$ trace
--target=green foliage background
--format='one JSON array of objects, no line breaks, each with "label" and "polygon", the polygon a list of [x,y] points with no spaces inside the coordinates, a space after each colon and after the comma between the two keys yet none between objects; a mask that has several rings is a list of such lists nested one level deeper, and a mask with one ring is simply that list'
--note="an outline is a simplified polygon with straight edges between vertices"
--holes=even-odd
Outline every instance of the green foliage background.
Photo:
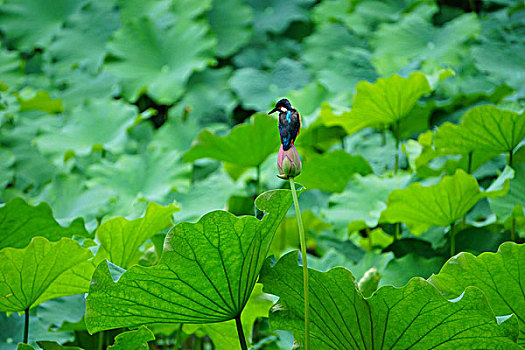
[{"label": "green foliage background", "polygon": [[[323,271],[344,265],[358,282],[372,266],[381,274],[379,285],[403,286],[414,276],[425,278],[438,273],[452,253],[496,252],[500,244],[511,239],[521,243],[525,235],[525,114],[525,5],[523,1],[341,0],[156,0],[152,1],[84,0],[9,0],[0,0],[0,204],[0,254],[6,261],[0,294],[16,278],[19,261],[30,261],[34,251],[64,248],[74,269],[58,272],[57,279],[32,282],[32,293],[14,306],[0,298],[1,311],[21,311],[31,306],[31,346],[52,347],[37,340],[95,349],[101,338],[86,332],[84,296],[62,296],[86,292],[96,265],[107,258],[118,272],[134,265],[151,266],[159,262],[168,227],[184,221],[196,221],[211,210],[224,209],[236,215],[254,215],[254,197],[266,191],[288,186],[275,176],[279,140],[276,119],[265,115],[279,98],[287,97],[303,116],[303,128],[296,144],[303,161],[303,172],[296,180],[308,189],[299,197],[308,234],[309,260],[314,268]],[[211,325],[155,325],[135,330],[142,338],[136,346],[126,342],[134,336],[107,330],[102,344],[133,348],[147,341],[161,349],[176,346],[230,349],[239,345],[230,322]],[[286,324],[278,313],[267,318],[272,303],[257,283],[242,316],[248,334],[258,349],[290,349],[293,337],[302,339],[294,324]],[[277,258],[299,245],[292,211],[284,217],[268,250]],[[0,349],[12,349],[22,338],[22,317],[1,313]],[[487,294],[491,309],[479,302],[486,318],[516,314],[520,328],[519,345],[525,345],[522,307],[506,308],[498,298]],[[408,287],[434,284],[446,297],[457,298],[468,285],[457,283],[446,291],[447,275],[454,265],[445,265],[444,272],[426,282],[412,282]],[[501,281],[504,302],[522,306],[524,296]],[[502,257],[518,264],[523,261],[523,249],[505,248]],[[463,256],[468,263],[463,273],[477,275],[473,255]],[[502,334],[509,342],[515,332],[492,329],[488,334]],[[287,291],[270,281],[266,292]],[[319,277],[319,281],[335,278],[338,269]],[[266,265],[263,280],[278,272]],[[77,286],[65,286],[72,275],[79,277]],[[384,289],[374,300],[395,294]],[[468,297],[484,299],[476,288]],[[41,268],[53,270],[53,262],[44,262]],[[508,272],[520,281],[525,277]]]}]

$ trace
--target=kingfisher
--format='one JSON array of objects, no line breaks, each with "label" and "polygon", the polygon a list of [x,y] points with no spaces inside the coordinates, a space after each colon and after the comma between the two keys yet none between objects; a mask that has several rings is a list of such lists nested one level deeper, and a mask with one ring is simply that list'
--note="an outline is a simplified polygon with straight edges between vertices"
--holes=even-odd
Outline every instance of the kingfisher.
[{"label": "kingfisher", "polygon": [[277,103],[274,109],[267,113],[271,114],[278,111],[279,113],[279,130],[282,146],[283,144],[283,150],[286,151],[294,144],[295,140],[298,135],[300,131],[301,125],[301,118],[300,114],[290,103],[287,99],[280,99]]}]

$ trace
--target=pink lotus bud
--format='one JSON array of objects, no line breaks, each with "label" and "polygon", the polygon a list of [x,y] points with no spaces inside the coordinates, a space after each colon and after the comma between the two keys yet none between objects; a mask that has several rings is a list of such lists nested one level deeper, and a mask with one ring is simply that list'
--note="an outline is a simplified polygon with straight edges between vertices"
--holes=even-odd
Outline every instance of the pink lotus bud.
[{"label": "pink lotus bud", "polygon": [[283,179],[287,179],[290,177],[294,177],[299,175],[301,171],[301,163],[299,155],[297,150],[293,144],[286,152],[281,144],[278,156],[278,161],[277,163],[279,171],[279,175],[276,175]]}]

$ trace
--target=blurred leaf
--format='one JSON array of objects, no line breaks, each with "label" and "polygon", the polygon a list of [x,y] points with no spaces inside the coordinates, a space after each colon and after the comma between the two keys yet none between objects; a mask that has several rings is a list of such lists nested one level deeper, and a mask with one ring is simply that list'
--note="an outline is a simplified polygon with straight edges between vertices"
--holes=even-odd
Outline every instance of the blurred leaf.
[{"label": "blurred leaf", "polygon": [[252,216],[236,217],[226,211],[216,211],[206,214],[196,223],[182,223],[177,225],[169,232],[164,245],[164,252],[158,265],[148,268],[134,266],[125,272],[116,283],[112,279],[106,264],[101,264],[95,272],[87,300],[86,323],[91,334],[106,329],[160,322],[205,323],[226,321],[240,315],[250,296],[278,225],[280,221],[291,205],[292,199],[288,190],[274,190],[260,195],[256,201],[259,208],[267,213],[261,221]]},{"label": "blurred leaf", "polygon": [[484,31],[488,28],[490,20],[493,20],[495,29],[495,33],[485,33],[480,45],[471,47],[471,52],[475,62],[476,67],[482,71],[489,73],[491,80],[500,83],[502,82],[512,87],[517,91],[520,98],[525,97],[525,74],[522,63],[525,59],[525,46],[522,39],[523,33],[523,19],[520,26],[515,26],[512,29],[511,20],[507,16],[495,21],[493,17],[484,23]]},{"label": "blurred leaf", "polygon": [[440,149],[450,153],[468,154],[469,152],[476,151],[487,153],[500,153],[512,151],[525,137],[525,115],[499,109],[493,106],[482,106],[472,108],[462,116],[459,126],[448,122],[440,126],[436,133],[434,142],[436,149]]},{"label": "blurred leaf", "polygon": [[[285,217],[281,222],[275,234],[275,236],[270,249],[270,253],[276,256],[280,256],[288,248],[300,248],[300,238],[297,223],[297,219],[294,217]],[[330,228],[330,224],[325,222],[311,211],[307,210],[302,212],[303,227],[305,227],[307,240],[307,246],[310,243],[317,244],[317,234],[325,229]]]},{"label": "blurred leaf", "polygon": [[414,254],[408,254],[400,258],[393,259],[388,263],[385,270],[381,274],[381,286],[386,285],[392,285],[397,287],[401,287],[407,284],[411,278],[416,277],[426,278],[430,277],[433,273],[437,273],[443,265],[445,259],[440,257],[427,258]]},{"label": "blurred leaf", "polygon": [[124,97],[132,102],[136,101],[141,94],[146,93],[159,104],[170,104],[176,101],[185,91],[184,86],[192,72],[202,70],[213,60],[210,51],[215,41],[207,37],[207,27],[201,24],[182,19],[175,21],[169,29],[164,30],[147,18],[142,18],[124,24],[114,35],[108,46],[109,53],[116,59],[107,62],[105,68],[119,79]]},{"label": "blurred leaf", "polygon": [[56,84],[64,88],[59,91],[55,91],[65,107],[67,112],[83,104],[86,100],[97,99],[106,99],[117,95],[119,90],[116,78],[107,72],[103,72],[94,76],[79,69],[75,69],[66,74],[60,73],[57,79]]},{"label": "blurred leaf", "polygon": [[23,89],[20,94],[17,94],[17,98],[19,103],[20,108],[20,112],[29,111],[42,111],[50,114],[54,114],[59,113],[63,111],[63,107],[61,101],[57,99],[52,99],[47,92],[43,91],[39,91],[32,93],[25,94]]},{"label": "blurred leaf", "polygon": [[153,202],[150,202],[143,217],[132,220],[128,220],[122,217],[113,218],[101,224],[94,234],[100,243],[95,259],[98,261],[105,259],[122,268],[126,269],[138,263],[139,259],[144,253],[139,250],[143,243],[159,232],[172,226],[173,224],[172,215],[180,209],[172,204],[167,207],[161,206]]},{"label": "blurred leaf", "polygon": [[387,178],[380,178],[373,174],[363,177],[356,174],[350,181],[345,191],[340,194],[335,194],[330,197],[330,207],[322,212],[330,222],[335,222],[344,227],[350,224],[357,230],[360,223],[362,229],[366,227],[373,227],[377,226],[381,213],[386,207],[386,203],[389,193],[396,189],[404,188],[408,183],[410,179],[410,175],[399,175],[395,177]]},{"label": "blurred leaf", "polygon": [[286,29],[292,21],[309,21],[308,9],[314,1],[310,0],[293,0],[289,1],[269,0],[247,0],[248,4],[254,9],[254,27],[256,31],[266,31],[279,33]]},{"label": "blurred leaf", "polygon": [[146,327],[142,326],[137,329],[119,334],[115,339],[114,345],[108,347],[107,349],[118,350],[145,350],[149,349],[147,342],[155,339],[153,332]]},{"label": "blurred leaf", "polygon": [[[234,319],[226,322],[198,325],[185,324],[182,329],[187,333],[193,333],[198,330],[209,336],[214,346],[218,350],[237,350],[241,349]],[[241,315],[241,320],[246,339],[249,340],[252,338],[252,332],[256,319],[260,317],[268,317],[268,313],[273,303],[269,295],[262,293],[262,284],[256,284],[254,289]]]},{"label": "blurred leaf", "polygon": [[104,57],[106,53],[104,47],[114,31],[119,27],[118,13],[111,2],[96,1],[98,2],[89,2],[79,12],[74,14],[68,18],[66,26],[57,33],[56,37],[45,53],[49,56],[50,60],[66,68],[69,68],[77,66],[84,67],[90,72],[96,72],[103,62]]},{"label": "blurred leaf", "polygon": [[121,101],[101,100],[91,100],[83,106],[79,106],[66,116],[65,125],[58,132],[46,133],[36,138],[36,142],[40,150],[44,153],[57,153],[62,154],[69,150],[74,151],[78,155],[85,155],[90,153],[95,147],[99,147],[114,152],[122,151],[127,135],[127,130],[135,121],[137,114],[136,108]]},{"label": "blurred leaf", "polygon": [[174,109],[174,113],[182,115],[187,114],[189,119],[192,119],[202,124],[207,124],[211,122],[224,121],[229,123],[231,114],[237,103],[233,93],[228,86],[228,81],[233,70],[229,67],[219,69],[208,69],[192,75],[187,84],[187,90],[182,99]]},{"label": "blurred leaf", "polygon": [[192,185],[187,191],[182,191],[173,193],[173,197],[181,207],[182,211],[176,215],[176,222],[196,220],[205,213],[218,209],[224,209],[231,195],[236,192],[242,191],[243,184],[234,183],[229,176],[222,171],[217,171],[205,179]]},{"label": "blurred leaf", "polygon": [[301,57],[312,71],[314,73],[321,69],[326,69],[330,61],[330,57],[335,53],[339,52],[343,49],[355,48],[354,49],[365,49],[364,41],[350,31],[343,25],[338,23],[326,22],[316,27],[314,33],[304,39],[304,51]]},{"label": "blurred leaf", "polygon": [[253,12],[252,8],[248,6],[241,0],[215,0],[211,9],[208,13],[208,19],[211,27],[218,39],[216,55],[220,57],[226,57],[230,56],[236,52],[248,42],[252,34],[251,27],[253,20]]},{"label": "blurred leaf", "polygon": [[429,281],[441,291],[446,298],[454,298],[461,295],[467,286],[474,286],[481,289],[484,293],[495,313],[499,315],[506,315],[512,313],[517,316],[520,327],[520,335],[518,343],[525,345],[525,295],[523,288],[524,278],[521,268],[525,262],[525,244],[520,245],[510,242],[506,242],[501,245],[497,253],[484,253],[476,257],[472,254],[463,252],[451,258],[443,267],[439,274],[430,277]]},{"label": "blurred leaf", "polygon": [[271,72],[258,70],[251,68],[242,68],[235,71],[230,81],[230,84],[241,100],[243,106],[248,109],[254,109],[257,111],[264,111],[270,107],[271,103],[280,96],[284,96],[288,91],[298,89],[307,84],[310,80],[310,76],[307,70],[299,63],[285,57],[278,61]]},{"label": "blurred leaf", "polygon": [[92,256],[89,250],[80,246],[77,242],[69,238],[63,238],[57,242],[50,242],[44,237],[35,237],[28,246],[22,249],[5,248],[0,251],[0,260],[4,262],[1,267],[0,288],[0,310],[4,312],[10,311],[15,312],[20,312],[37,305],[45,301],[63,296],[78,294],[86,292],[88,288],[92,270],[83,268],[81,275],[79,266],[85,265]]},{"label": "blurred leaf", "polygon": [[337,93],[353,92],[354,89],[359,82],[364,80],[369,81],[374,81],[378,76],[370,61],[370,56],[368,51],[357,48],[346,48],[332,53],[326,66],[320,69],[316,75],[320,83],[332,92]]},{"label": "blurred leaf", "polygon": [[465,42],[480,35],[481,26],[477,17],[474,13],[464,14],[448,22],[441,28],[433,26],[431,22],[421,17],[418,12],[405,15],[401,21],[391,24],[382,24],[372,37],[371,44],[374,48],[374,62],[378,71],[382,74],[388,74],[398,71],[414,59],[427,60],[434,60],[442,65],[451,66],[459,64],[463,53],[466,49]]},{"label": "blurred leaf", "polygon": [[424,187],[419,183],[414,183],[405,189],[392,191],[388,197],[387,208],[382,212],[381,221],[392,223],[402,222],[407,225],[411,233],[418,235],[429,229],[432,225],[446,227],[454,223],[461,218],[481,199],[487,197],[496,197],[504,195],[508,190],[508,182],[504,189],[498,191],[486,192],[481,191],[475,178],[459,169],[453,176],[444,176],[438,184]]},{"label": "blurred leaf", "polygon": [[61,174],[54,177],[51,183],[44,187],[38,197],[50,204],[54,211],[54,216],[60,223],[68,223],[79,217],[85,218],[86,223],[101,216],[107,208],[111,197],[115,195],[115,192],[100,188],[91,189],[87,189],[85,181],[86,179],[76,174]]},{"label": "blurred leaf", "polygon": [[16,48],[20,50],[31,50],[37,47],[43,48],[47,46],[53,37],[59,30],[70,15],[77,12],[83,4],[83,0],[60,0],[54,1],[53,6],[49,6],[49,2],[45,0],[8,0],[3,2],[0,11],[0,27],[5,34],[8,45]]},{"label": "blurred leaf", "polygon": [[54,220],[52,210],[47,203],[43,202],[36,206],[31,206],[22,199],[17,197],[11,200],[0,209],[0,250],[7,247],[18,248],[22,248],[28,245],[33,237],[38,236],[44,237],[51,241],[57,241],[64,237],[70,237],[74,235],[83,236],[89,235],[84,226],[83,219],[79,218],[71,223],[68,227],[61,226]]},{"label": "blurred leaf", "polygon": [[253,167],[260,166],[269,155],[278,151],[279,147],[279,137],[276,119],[265,114],[255,114],[249,124],[243,124],[235,126],[228,135],[221,137],[214,134],[208,129],[203,130],[198,136],[189,151],[185,153],[183,158],[185,162],[192,162],[198,159],[209,158],[231,163],[246,167]]},{"label": "blurred leaf", "polygon": [[353,156],[343,150],[336,150],[312,158],[305,162],[301,173],[296,180],[309,189],[318,189],[329,192],[337,192],[339,193],[344,191],[348,182],[353,175],[357,173],[363,176],[372,172],[372,169],[363,157],[358,155]]},{"label": "blurred leaf", "polygon": [[2,190],[5,186],[11,182],[14,173],[12,169],[9,168],[13,165],[15,161],[15,157],[13,153],[8,149],[0,148],[0,190]]},{"label": "blurred leaf", "polygon": [[[369,299],[364,299],[356,287],[356,282],[350,271],[339,267],[326,272],[309,270],[310,306],[310,340],[312,348],[349,349],[353,348],[404,349],[428,349],[440,346],[446,346],[452,348],[471,347],[519,349],[519,345],[514,342],[518,331],[516,319],[512,318],[499,326],[494,314],[482,292],[476,288],[468,287],[461,299],[451,302],[447,300],[427,281],[420,279],[413,279],[404,288],[382,287]],[[284,329],[291,330],[297,342],[302,344],[304,340],[304,302],[301,289],[296,287],[302,285],[302,267],[298,266],[298,251],[286,255],[272,268],[267,261],[261,273],[261,281],[266,292],[280,296],[279,302],[270,315],[270,328],[275,329]]]},{"label": "blurred leaf", "polygon": [[[55,329],[60,326],[65,322],[77,322],[82,319],[85,309],[85,301],[83,295],[76,295],[50,300],[39,305],[30,310],[29,331],[29,340],[33,345],[35,340],[44,341],[53,341],[62,343],[74,340],[74,333],[67,331],[59,331]],[[13,313],[8,317],[6,313],[0,313],[0,328],[2,331],[0,334],[0,350],[13,350],[13,344],[22,342],[24,325],[24,316],[17,313]]]},{"label": "blurred leaf", "polygon": [[177,151],[165,152],[157,150],[153,152],[134,155],[123,155],[114,163],[103,159],[100,163],[90,166],[87,172],[91,179],[88,182],[88,187],[92,189],[101,187],[118,195],[113,214],[129,215],[135,201],[142,200],[164,203],[164,198],[172,191],[179,188],[186,189],[189,185],[189,167],[181,162],[180,155]]}]

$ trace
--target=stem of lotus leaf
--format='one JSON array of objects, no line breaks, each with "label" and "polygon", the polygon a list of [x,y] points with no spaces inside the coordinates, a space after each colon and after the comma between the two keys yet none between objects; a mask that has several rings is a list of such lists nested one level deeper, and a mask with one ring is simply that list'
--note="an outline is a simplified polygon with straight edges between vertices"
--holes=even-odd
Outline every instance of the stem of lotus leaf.
[{"label": "stem of lotus leaf", "polygon": [[305,338],[304,349],[309,350],[310,348],[310,333],[309,306],[308,272],[307,262],[306,239],[299,204],[294,181],[293,177],[289,177],[290,185],[292,193],[298,226],[300,238],[303,272],[304,301],[305,329]]},{"label": "stem of lotus leaf", "polygon": [[470,174],[471,174],[472,168],[472,152],[469,152],[468,156],[467,173]]},{"label": "stem of lotus leaf", "polygon": [[235,319],[236,325],[239,339],[241,348],[242,350],[246,350],[248,349],[245,337],[243,330],[240,314],[235,317]]},{"label": "stem of lotus leaf", "polygon": [[371,234],[370,228],[367,225],[366,230],[366,232],[368,240],[369,251],[372,251],[373,247],[373,244]]},{"label": "stem of lotus leaf", "polygon": [[510,150],[509,153],[508,165],[511,167],[512,167],[513,161],[513,150]]},{"label": "stem of lotus leaf", "polygon": [[103,350],[104,342],[104,331],[102,331],[98,333],[98,345],[97,349],[99,350]]},{"label": "stem of lotus leaf", "polygon": [[516,221],[514,215],[511,220],[511,240],[514,242],[516,242]]},{"label": "stem of lotus leaf", "polygon": [[400,152],[399,148],[400,142],[400,121],[398,120],[395,125],[395,129],[394,134],[396,140],[396,144],[395,146],[396,150],[395,157],[395,162],[394,173],[397,174],[399,167],[400,158],[399,154]]},{"label": "stem of lotus leaf", "polygon": [[257,187],[257,197],[261,192],[261,172],[260,165],[257,165],[256,169],[257,173],[257,179],[256,177]]},{"label": "stem of lotus leaf", "polygon": [[29,326],[29,307],[25,309],[25,319],[24,330],[23,343],[28,344]]},{"label": "stem of lotus leaf", "polygon": [[450,226],[449,236],[450,238],[450,255],[451,257],[455,255],[455,229],[454,224],[453,222]]}]

